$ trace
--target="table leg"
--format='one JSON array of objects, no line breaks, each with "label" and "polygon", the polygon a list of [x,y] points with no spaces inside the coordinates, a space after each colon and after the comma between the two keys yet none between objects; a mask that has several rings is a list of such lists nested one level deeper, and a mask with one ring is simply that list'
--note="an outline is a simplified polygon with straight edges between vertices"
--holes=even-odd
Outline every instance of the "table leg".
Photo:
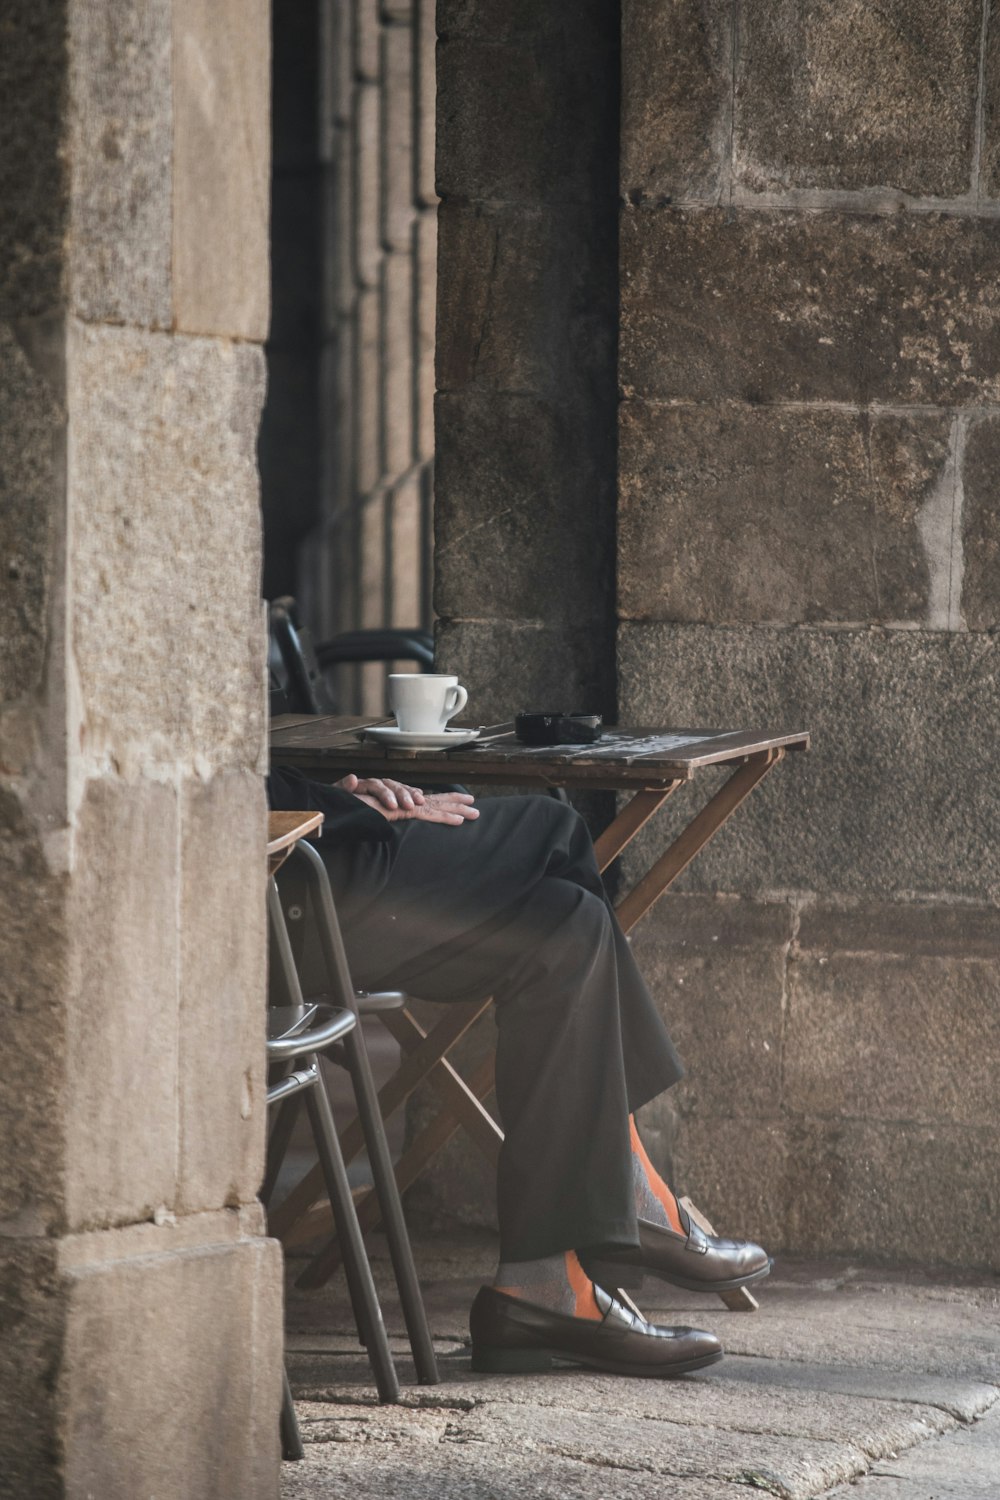
[{"label": "table leg", "polygon": [[617,914],[623,930],[629,932],[703,848],[763,778],[784,755],[783,749],[777,748],[751,756],[734,772],[672,844],[617,906]]},{"label": "table leg", "polygon": [[684,783],[678,780],[661,789],[638,791],[620,811],[610,825],[595,841],[594,847],[599,870],[603,873],[670,796]]}]

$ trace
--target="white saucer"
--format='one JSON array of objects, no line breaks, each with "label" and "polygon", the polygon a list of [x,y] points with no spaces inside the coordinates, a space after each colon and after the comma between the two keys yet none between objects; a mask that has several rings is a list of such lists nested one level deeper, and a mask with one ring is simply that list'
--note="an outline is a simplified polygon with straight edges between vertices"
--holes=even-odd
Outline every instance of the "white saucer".
[{"label": "white saucer", "polygon": [[365,736],[380,743],[408,748],[423,748],[432,749],[451,748],[466,744],[478,738],[480,729],[448,728],[440,732],[426,732],[404,731],[395,726],[380,726],[366,729]]}]

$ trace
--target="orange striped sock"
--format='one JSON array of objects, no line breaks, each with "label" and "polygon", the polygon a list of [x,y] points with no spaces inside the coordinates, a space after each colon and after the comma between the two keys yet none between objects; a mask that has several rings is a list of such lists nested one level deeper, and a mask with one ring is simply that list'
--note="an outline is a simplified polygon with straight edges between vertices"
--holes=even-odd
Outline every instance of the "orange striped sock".
[{"label": "orange striped sock", "polygon": [[505,1294],[570,1316],[599,1321],[603,1315],[595,1299],[593,1284],[584,1271],[575,1253],[570,1251],[534,1261],[504,1262],[499,1266],[493,1287]]},{"label": "orange striped sock", "polygon": [[630,1141],[637,1178],[637,1207],[640,1217],[647,1218],[651,1216],[650,1210],[657,1203],[665,1217],[665,1222],[678,1233],[685,1233],[675,1195],[654,1168],[641,1142],[633,1115],[629,1115]]}]

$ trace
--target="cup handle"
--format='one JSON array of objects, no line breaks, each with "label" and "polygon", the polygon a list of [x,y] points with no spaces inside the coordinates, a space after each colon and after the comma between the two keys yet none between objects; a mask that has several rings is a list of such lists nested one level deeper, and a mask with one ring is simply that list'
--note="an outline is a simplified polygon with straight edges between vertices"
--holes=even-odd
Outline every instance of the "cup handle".
[{"label": "cup handle", "polygon": [[[462,711],[466,705],[468,697],[467,689],[460,685],[449,689],[448,699],[446,699],[446,709],[445,716],[446,722]],[[454,702],[450,701],[454,694]]]}]

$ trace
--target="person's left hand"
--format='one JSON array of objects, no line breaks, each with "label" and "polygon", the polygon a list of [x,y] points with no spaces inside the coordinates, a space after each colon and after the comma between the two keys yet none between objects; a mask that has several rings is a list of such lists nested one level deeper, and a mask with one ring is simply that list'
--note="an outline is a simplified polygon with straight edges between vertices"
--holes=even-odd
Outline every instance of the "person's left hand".
[{"label": "person's left hand", "polygon": [[335,784],[344,790],[357,796],[371,805],[393,812],[400,810],[412,811],[425,803],[425,795],[422,790],[389,778],[380,779],[374,778],[361,779],[351,773]]}]

